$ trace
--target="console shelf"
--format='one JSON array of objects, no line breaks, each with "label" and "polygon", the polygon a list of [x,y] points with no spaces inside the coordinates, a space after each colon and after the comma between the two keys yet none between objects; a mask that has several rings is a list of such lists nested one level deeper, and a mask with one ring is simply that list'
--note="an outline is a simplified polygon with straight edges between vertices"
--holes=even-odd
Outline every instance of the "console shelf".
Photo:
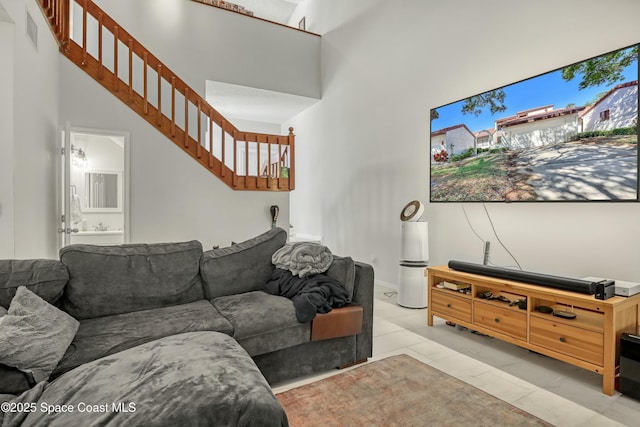
[{"label": "console shelf", "polygon": [[[613,395],[615,388],[615,378],[619,368],[619,341],[623,332],[637,333],[640,322],[640,294],[628,298],[616,296],[605,300],[596,300],[595,296],[453,270],[445,266],[428,267],[428,325],[433,327],[433,316],[437,317],[568,363],[603,375],[603,393]],[[443,288],[444,282],[464,283],[470,285],[469,293]],[[576,316],[572,319],[563,318],[542,311],[547,307],[556,312],[569,312]]]}]

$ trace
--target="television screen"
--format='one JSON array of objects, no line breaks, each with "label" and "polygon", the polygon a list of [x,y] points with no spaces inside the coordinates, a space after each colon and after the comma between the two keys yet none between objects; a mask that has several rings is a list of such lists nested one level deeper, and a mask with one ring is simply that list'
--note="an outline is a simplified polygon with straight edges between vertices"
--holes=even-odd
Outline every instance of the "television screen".
[{"label": "television screen", "polygon": [[543,74],[432,109],[430,116],[430,202],[519,202],[544,201],[638,201],[638,45],[633,45]]}]

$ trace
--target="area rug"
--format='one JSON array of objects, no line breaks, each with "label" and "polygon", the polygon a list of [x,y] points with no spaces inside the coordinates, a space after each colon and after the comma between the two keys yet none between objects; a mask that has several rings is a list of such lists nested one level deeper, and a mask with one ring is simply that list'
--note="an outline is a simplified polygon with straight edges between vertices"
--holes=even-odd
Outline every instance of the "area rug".
[{"label": "area rug", "polygon": [[316,382],[277,394],[278,399],[284,408],[292,427],[327,426],[481,426],[552,426],[542,420],[470,385],[406,355],[399,355],[370,363]]}]

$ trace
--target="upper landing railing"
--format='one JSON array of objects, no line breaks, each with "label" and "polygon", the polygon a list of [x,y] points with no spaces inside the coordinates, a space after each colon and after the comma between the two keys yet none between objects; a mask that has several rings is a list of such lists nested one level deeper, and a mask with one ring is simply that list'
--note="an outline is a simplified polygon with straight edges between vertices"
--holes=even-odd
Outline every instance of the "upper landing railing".
[{"label": "upper landing railing", "polygon": [[277,25],[303,32],[320,37],[318,34],[306,30],[305,17],[298,24],[298,28],[280,22],[276,22],[256,15],[242,7],[230,1],[220,0],[191,0],[208,6],[210,6],[230,12],[236,13],[256,19],[267,22],[274,25]]},{"label": "upper landing railing", "polygon": [[94,3],[89,0],[37,0],[57,39],[62,53],[181,148],[202,165],[235,190],[289,191],[295,189],[294,140],[293,128],[286,136],[239,131],[206,101]]}]

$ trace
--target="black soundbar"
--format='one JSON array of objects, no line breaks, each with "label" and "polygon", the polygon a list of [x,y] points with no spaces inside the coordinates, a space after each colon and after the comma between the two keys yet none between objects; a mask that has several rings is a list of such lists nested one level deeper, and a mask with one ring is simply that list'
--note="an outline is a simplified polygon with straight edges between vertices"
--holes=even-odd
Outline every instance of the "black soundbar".
[{"label": "black soundbar", "polygon": [[489,266],[459,261],[451,260],[448,264],[449,268],[460,271],[477,274],[517,281],[570,291],[593,295],[596,291],[596,283],[584,280],[568,278],[524,271]]}]

